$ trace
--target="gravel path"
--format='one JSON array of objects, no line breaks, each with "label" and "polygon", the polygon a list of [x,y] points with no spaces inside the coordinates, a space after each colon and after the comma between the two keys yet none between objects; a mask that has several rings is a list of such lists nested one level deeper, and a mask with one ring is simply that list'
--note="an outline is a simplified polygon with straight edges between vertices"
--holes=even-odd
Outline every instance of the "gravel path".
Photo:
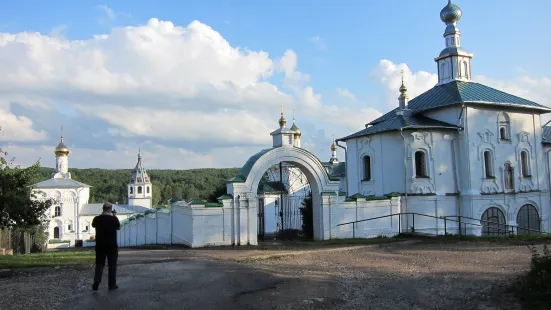
[{"label": "gravel path", "polygon": [[517,274],[529,267],[530,254],[526,246],[474,245],[470,243],[458,244],[409,243],[296,251],[274,250],[269,251],[220,249],[212,250],[193,250],[121,251],[118,281],[121,288],[114,292],[107,291],[104,285],[97,293],[90,292],[91,268],[80,270],[66,268],[30,270],[22,273],[3,277],[0,271],[0,309],[149,309],[153,308],[174,309],[190,308],[213,309],[521,309],[503,290]]}]

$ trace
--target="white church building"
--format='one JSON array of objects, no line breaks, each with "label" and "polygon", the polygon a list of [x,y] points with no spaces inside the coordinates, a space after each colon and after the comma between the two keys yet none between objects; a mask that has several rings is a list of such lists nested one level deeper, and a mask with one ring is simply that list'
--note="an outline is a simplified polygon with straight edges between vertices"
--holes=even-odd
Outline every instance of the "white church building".
[{"label": "white church building", "polygon": [[[65,247],[74,246],[76,240],[92,240],[96,233],[91,226],[92,219],[102,213],[103,203],[89,203],[90,190],[91,186],[72,179],[69,170],[69,149],[64,143],[63,136],[54,151],[56,159],[56,169],[50,179],[37,183],[33,187],[39,198],[49,198],[55,201],[47,213],[49,220],[49,247]],[[142,163],[142,156],[138,153],[138,161],[132,173],[128,186],[128,204],[114,204],[113,208],[120,221],[134,214],[145,212],[152,207],[152,184]]]},{"label": "white church building", "polygon": [[[380,196],[393,192],[400,193],[401,212],[426,214],[433,216],[461,216],[466,222],[479,223],[483,226],[466,225],[466,232],[477,234],[504,234],[505,225],[519,226],[521,233],[527,233],[526,229],[550,231],[548,216],[550,209],[550,173],[551,127],[542,127],[540,115],[551,111],[550,108],[536,103],[472,81],[472,54],[462,47],[460,32],[457,24],[462,15],[461,9],[450,1],[441,11],[440,18],[447,25],[444,32],[445,46],[436,59],[438,74],[438,82],[433,88],[410,100],[403,81],[397,103],[397,108],[370,122],[360,131],[337,140],[345,144],[347,169],[346,178],[348,195],[358,194],[363,197]],[[504,225],[493,225],[484,221],[496,222]],[[434,219],[418,219],[434,223]]]}]

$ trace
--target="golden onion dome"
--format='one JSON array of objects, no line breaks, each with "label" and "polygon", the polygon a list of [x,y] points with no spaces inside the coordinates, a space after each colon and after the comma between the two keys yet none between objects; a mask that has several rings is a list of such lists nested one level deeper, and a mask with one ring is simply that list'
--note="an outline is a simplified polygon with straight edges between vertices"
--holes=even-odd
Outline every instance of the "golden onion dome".
[{"label": "golden onion dome", "polygon": [[331,151],[336,151],[337,149],[337,147],[334,141],[333,144],[331,146]]},{"label": "golden onion dome", "polygon": [[286,123],[286,119],[284,118],[283,114],[282,114],[279,120],[279,123],[280,127],[285,127]]},{"label": "golden onion dome", "polygon": [[300,136],[301,135],[301,131],[300,130],[294,121],[293,120],[293,124],[291,128],[289,129],[295,131],[295,134]]},{"label": "golden onion dome", "polygon": [[64,144],[63,139],[62,137],[61,140],[55,149],[54,152],[57,156],[66,156],[69,154],[69,150],[67,146]]}]

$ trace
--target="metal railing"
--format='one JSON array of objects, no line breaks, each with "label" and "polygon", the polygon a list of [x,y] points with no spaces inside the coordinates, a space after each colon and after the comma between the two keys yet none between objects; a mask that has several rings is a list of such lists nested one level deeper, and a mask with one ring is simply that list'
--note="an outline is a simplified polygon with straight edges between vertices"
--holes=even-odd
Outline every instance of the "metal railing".
[{"label": "metal railing", "polygon": [[[438,220],[436,227],[423,227],[422,230],[436,230],[436,236],[441,228],[444,230],[444,234],[448,236],[448,229],[451,228],[447,223],[458,223],[458,225],[452,229],[457,229],[459,235],[467,235],[467,227],[481,227],[486,233],[482,235],[517,235],[519,230],[535,234],[551,234],[549,233],[538,230],[500,223],[494,221],[490,221],[463,216],[454,215],[450,216],[436,216],[412,212],[407,212],[405,213],[397,213],[354,221],[337,224],[332,228],[352,224],[353,228],[352,227],[353,238],[356,238],[356,223],[366,222],[386,218],[393,218],[398,216],[398,234],[403,233],[415,233],[415,217],[429,218]],[[402,228],[403,216],[406,216],[406,223],[409,224],[409,216],[411,216],[411,223],[412,225],[405,229]],[[443,227],[439,226],[440,221],[443,221]],[[469,222],[464,220],[475,221],[478,223]]]}]

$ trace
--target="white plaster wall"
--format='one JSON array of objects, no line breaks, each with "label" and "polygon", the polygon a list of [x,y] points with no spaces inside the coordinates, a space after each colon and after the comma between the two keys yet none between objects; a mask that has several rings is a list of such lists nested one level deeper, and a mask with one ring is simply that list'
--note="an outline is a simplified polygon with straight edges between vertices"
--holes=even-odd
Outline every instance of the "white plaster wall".
[{"label": "white plaster wall", "polygon": [[173,205],[171,209],[172,215],[171,213],[173,223],[172,236],[172,244],[180,244],[191,245],[193,242],[193,230],[192,232],[193,222],[192,212],[191,208],[187,208],[182,206],[177,206]]},{"label": "white plaster wall", "polygon": [[158,227],[157,226],[156,215],[157,214],[153,213],[152,214],[148,214],[145,216],[146,224],[146,236],[145,238],[146,244],[156,244],[157,242],[157,237],[156,239]]},{"label": "white plaster wall", "polygon": [[[399,220],[397,216],[393,217],[388,217],[359,223],[337,226],[339,224],[388,215],[400,212],[400,197],[390,199],[382,200],[348,202],[336,201],[332,204],[328,204],[328,198],[324,199],[324,208],[330,216],[326,217],[331,219],[331,224],[327,223],[326,239],[353,238],[351,237],[362,238],[370,238],[380,236],[393,236],[399,233]],[[334,200],[337,196],[332,196]]]},{"label": "white plaster wall", "polygon": [[[467,157],[464,162],[468,163],[469,169],[461,170],[461,178],[469,182],[463,185],[470,194],[489,193],[503,193],[503,182],[502,167],[508,160],[514,169],[515,174],[514,183],[515,191],[547,190],[544,153],[541,141],[542,135],[539,115],[515,112],[507,112],[510,119],[510,132],[511,140],[507,142],[499,140],[498,115],[503,110],[467,107],[466,134],[462,142],[462,146]],[[495,180],[484,180],[484,170],[483,151],[487,149],[493,153],[493,159]],[[520,149],[528,149],[530,153],[529,161],[532,178],[520,178]],[[520,140],[523,134],[528,139],[524,142]]]},{"label": "white plaster wall", "polygon": [[[349,185],[349,196],[359,193],[366,196],[382,196],[394,192],[405,193],[407,188],[407,193],[436,194],[443,195],[456,192],[455,175],[452,152],[453,152],[452,141],[456,134],[454,130],[446,131],[423,131],[403,130],[404,140],[399,132],[390,132],[351,140],[347,141],[348,153],[348,172],[347,181]],[[415,178],[415,166],[414,155],[417,150],[425,150],[427,167],[430,179]],[[366,154],[371,156],[371,171],[372,177],[371,181],[362,181],[363,175],[363,158]],[[404,169],[408,175],[404,178]],[[404,151],[404,142],[407,146]]]},{"label": "white plaster wall", "polygon": [[[407,213],[412,213],[401,217],[401,223],[403,231],[411,231],[411,228],[414,228],[415,232],[430,234],[456,234],[458,225],[457,218],[452,218],[451,216],[458,216],[458,211],[457,196],[448,196],[437,195],[433,196],[407,196],[407,203],[405,197],[401,198],[402,207],[407,204]],[[450,216],[446,222],[440,217]]]}]

